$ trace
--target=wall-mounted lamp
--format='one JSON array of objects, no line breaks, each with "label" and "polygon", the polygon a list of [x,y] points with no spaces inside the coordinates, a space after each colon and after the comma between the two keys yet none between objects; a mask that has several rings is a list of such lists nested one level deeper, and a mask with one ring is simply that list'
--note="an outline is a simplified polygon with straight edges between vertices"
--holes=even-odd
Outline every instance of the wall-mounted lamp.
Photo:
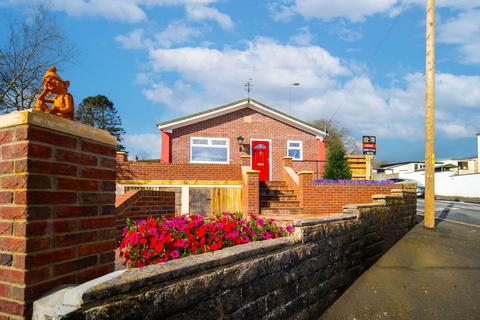
[{"label": "wall-mounted lamp", "polygon": [[239,146],[239,150],[240,152],[244,151],[245,147],[244,142],[244,137],[241,135],[240,134],[237,138],[237,141]]}]

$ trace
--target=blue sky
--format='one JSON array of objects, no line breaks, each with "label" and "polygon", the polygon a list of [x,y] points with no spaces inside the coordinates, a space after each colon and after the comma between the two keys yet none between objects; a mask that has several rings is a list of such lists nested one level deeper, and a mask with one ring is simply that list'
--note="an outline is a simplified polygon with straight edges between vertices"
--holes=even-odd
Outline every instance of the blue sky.
[{"label": "blue sky", "polygon": [[[252,97],[305,120],[331,118],[350,130],[352,136],[359,144],[362,135],[377,135],[378,160],[397,161],[422,159],[424,155],[424,98],[425,0],[262,0],[49,0],[49,4],[58,23],[78,50],[78,60],[60,71],[64,79],[68,79],[77,104],[86,96],[105,94],[115,103],[127,132],[126,143],[131,155],[159,157],[160,139],[155,123],[233,101],[245,97],[244,83],[251,77],[253,85]],[[476,134],[480,129],[480,0],[437,0],[437,32],[436,159],[476,155]],[[29,6],[44,2],[35,0],[0,0],[1,20],[24,16]],[[4,39],[5,29],[0,29],[0,39]]]}]

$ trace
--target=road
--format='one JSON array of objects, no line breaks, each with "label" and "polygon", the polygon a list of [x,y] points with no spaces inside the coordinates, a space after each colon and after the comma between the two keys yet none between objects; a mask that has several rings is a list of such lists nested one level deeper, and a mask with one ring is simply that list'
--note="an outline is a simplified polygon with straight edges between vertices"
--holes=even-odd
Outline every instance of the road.
[{"label": "road", "polygon": [[[435,216],[437,220],[437,224],[440,221],[450,221],[463,223],[473,225],[480,226],[480,203],[471,203],[451,201],[437,200],[435,202]],[[424,199],[419,198],[417,202],[417,212],[422,215],[424,210]]]}]

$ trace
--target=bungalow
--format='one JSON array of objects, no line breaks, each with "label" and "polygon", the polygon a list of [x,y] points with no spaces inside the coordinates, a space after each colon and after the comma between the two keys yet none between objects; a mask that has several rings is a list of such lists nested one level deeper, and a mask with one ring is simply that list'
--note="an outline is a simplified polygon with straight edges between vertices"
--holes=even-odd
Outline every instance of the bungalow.
[{"label": "bungalow", "polygon": [[[175,192],[176,213],[212,214],[224,211],[249,213],[253,212],[272,216],[281,215],[285,216],[303,214],[340,212],[344,202],[338,194],[335,201],[331,201],[331,192],[339,193],[336,185],[313,186],[314,179],[322,178],[326,157],[326,133],[312,125],[252,99],[244,99],[212,109],[156,124],[162,135],[161,160],[128,161],[127,153],[117,152],[117,207],[127,207],[123,203],[132,197],[138,190],[167,191]],[[344,200],[359,203],[371,201],[371,193],[380,193],[392,187],[388,185],[365,186],[363,194],[357,185],[353,184],[345,189]],[[352,170],[366,170],[366,159],[357,156],[352,159]],[[365,173],[353,175],[357,179],[365,179]],[[146,215],[162,214],[155,211],[147,211]]]},{"label": "bungalow", "polygon": [[326,133],[312,125],[261,103],[253,99],[243,99],[195,114],[163,122],[157,124],[162,136],[161,163],[222,164],[244,165],[245,158],[252,157],[249,165],[252,169],[260,171],[260,181],[281,180],[282,170],[281,157],[288,156],[293,158],[295,171],[312,170],[318,174],[322,173],[326,156],[325,141]]}]

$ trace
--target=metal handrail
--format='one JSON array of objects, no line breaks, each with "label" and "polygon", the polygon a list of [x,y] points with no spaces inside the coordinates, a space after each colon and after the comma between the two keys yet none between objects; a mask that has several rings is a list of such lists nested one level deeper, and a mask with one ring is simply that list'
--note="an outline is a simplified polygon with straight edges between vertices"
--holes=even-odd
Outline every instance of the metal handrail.
[{"label": "metal handrail", "polygon": [[316,168],[315,173],[317,181],[319,178],[320,180],[319,173],[319,163],[324,163],[327,161],[325,160],[310,160],[306,159],[308,160],[293,160],[296,162],[304,162],[315,163]]}]

